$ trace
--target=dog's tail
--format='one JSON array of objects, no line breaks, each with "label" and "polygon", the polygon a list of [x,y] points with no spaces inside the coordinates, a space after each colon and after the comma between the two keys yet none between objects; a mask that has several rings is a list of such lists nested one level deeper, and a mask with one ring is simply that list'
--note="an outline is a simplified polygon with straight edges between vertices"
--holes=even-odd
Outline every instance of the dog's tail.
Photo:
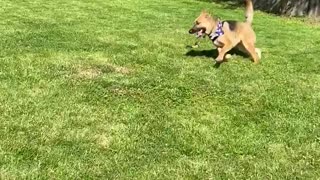
[{"label": "dog's tail", "polygon": [[252,0],[245,0],[246,6],[245,15],[246,21],[247,23],[252,24],[253,20],[254,11],[253,4]]}]

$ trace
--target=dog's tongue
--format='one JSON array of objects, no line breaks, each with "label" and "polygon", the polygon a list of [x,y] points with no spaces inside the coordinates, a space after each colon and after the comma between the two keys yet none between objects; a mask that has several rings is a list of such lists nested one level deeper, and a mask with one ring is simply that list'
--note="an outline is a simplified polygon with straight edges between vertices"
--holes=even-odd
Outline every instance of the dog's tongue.
[{"label": "dog's tongue", "polygon": [[202,34],[203,34],[201,30],[197,32],[197,36],[198,38],[202,36]]}]

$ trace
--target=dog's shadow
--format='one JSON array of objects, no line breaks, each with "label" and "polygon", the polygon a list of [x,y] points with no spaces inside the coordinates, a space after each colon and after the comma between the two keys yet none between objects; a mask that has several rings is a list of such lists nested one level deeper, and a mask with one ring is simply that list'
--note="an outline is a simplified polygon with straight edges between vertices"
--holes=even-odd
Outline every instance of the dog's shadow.
[{"label": "dog's shadow", "polygon": [[[218,55],[218,51],[217,49],[205,50],[197,50],[191,49],[185,54],[186,56],[195,57],[205,57],[215,59]],[[249,57],[247,54],[236,49],[233,49],[227,53],[233,55],[231,56],[238,55],[244,57]],[[219,68],[222,63],[220,63],[216,62],[214,66],[215,68]]]},{"label": "dog's shadow", "polygon": [[218,56],[218,52],[217,49],[205,50],[196,50],[192,49],[185,54],[186,56],[195,57],[203,57],[214,58]]}]

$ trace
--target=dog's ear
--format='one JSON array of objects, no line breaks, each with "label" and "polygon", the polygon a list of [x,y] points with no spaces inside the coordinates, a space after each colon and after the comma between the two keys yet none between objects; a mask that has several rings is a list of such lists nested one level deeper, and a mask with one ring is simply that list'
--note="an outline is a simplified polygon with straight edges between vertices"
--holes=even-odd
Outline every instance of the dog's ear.
[{"label": "dog's ear", "polygon": [[209,13],[206,13],[205,16],[205,18],[209,20],[213,18],[212,17]]},{"label": "dog's ear", "polygon": [[208,18],[212,18],[210,13],[206,10],[202,10],[202,16],[208,19]]},{"label": "dog's ear", "polygon": [[205,15],[206,16],[210,15],[209,14],[207,10],[205,9],[203,10],[202,10],[201,14]]},{"label": "dog's ear", "polygon": [[214,19],[218,21],[220,21],[222,19],[218,16],[214,16]]},{"label": "dog's ear", "polygon": [[206,19],[209,15],[210,16],[207,10],[202,10],[202,13],[201,11],[202,17],[203,15]]}]

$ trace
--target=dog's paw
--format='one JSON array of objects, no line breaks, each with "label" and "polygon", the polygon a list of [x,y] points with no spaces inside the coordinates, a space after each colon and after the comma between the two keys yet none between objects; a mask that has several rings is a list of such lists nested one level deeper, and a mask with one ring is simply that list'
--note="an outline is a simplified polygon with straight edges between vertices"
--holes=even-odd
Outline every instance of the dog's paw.
[{"label": "dog's paw", "polygon": [[214,60],[219,63],[223,62],[224,59],[220,57],[218,57]]},{"label": "dog's paw", "polygon": [[261,59],[261,53],[262,55],[261,49],[257,48],[255,48],[255,51],[259,59]]},{"label": "dog's paw", "polygon": [[232,55],[230,54],[226,54],[225,57],[226,60],[232,59]]}]

